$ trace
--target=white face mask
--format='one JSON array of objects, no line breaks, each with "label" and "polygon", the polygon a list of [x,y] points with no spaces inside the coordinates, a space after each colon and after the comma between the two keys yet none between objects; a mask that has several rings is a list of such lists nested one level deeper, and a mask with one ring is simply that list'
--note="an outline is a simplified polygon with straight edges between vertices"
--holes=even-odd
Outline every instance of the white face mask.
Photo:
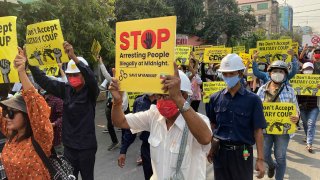
[{"label": "white face mask", "polygon": [[285,75],[282,73],[273,73],[271,74],[271,78],[275,83],[279,83],[283,82]]},{"label": "white face mask", "polygon": [[303,74],[313,74],[313,70],[303,70]]},{"label": "white face mask", "polygon": [[265,70],[265,66],[263,65],[259,65],[258,68],[260,71],[264,71]]}]

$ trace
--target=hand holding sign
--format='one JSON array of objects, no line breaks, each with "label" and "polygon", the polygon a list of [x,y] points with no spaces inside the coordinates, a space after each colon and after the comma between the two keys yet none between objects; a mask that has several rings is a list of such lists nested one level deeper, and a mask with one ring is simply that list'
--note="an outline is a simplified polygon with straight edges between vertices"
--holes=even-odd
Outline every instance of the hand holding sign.
[{"label": "hand holding sign", "polygon": [[0,62],[0,70],[2,74],[3,78],[3,82],[6,83],[10,83],[9,77],[10,69],[10,64],[11,64],[9,60],[5,59],[1,59]]},{"label": "hand holding sign", "polygon": [[176,102],[179,102],[177,101],[181,99],[179,98],[183,98],[180,90],[180,86],[181,82],[177,65],[174,62],[174,74],[173,76],[169,75],[165,76],[162,82],[163,86],[162,90],[166,93],[168,92],[169,93],[169,97]]},{"label": "hand holding sign", "polygon": [[20,48],[18,48],[19,52],[19,54],[15,57],[14,62],[14,66],[17,70],[19,72],[24,72],[26,70],[25,65],[27,60],[26,59],[25,54],[24,56],[24,51]]},{"label": "hand holding sign", "polygon": [[[112,76],[112,81],[109,86],[109,91],[112,95],[113,99],[113,104],[121,104],[122,102],[122,94],[123,92],[118,91],[120,90],[119,85],[119,80],[117,78],[113,77]],[[112,69],[113,73],[114,75],[115,73],[115,68]]]},{"label": "hand holding sign", "polygon": [[67,54],[69,58],[74,59],[76,58],[76,56],[74,52],[73,46],[66,41],[63,43],[64,50],[66,54]]}]

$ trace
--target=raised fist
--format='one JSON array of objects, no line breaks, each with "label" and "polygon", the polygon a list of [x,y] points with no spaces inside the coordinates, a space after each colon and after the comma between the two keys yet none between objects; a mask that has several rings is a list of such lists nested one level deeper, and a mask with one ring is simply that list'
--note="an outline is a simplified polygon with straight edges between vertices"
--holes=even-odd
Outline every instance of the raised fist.
[{"label": "raised fist", "polygon": [[56,59],[57,63],[62,63],[61,59],[62,55],[62,51],[58,48],[54,48],[53,51],[54,55]]},{"label": "raised fist", "polygon": [[291,128],[291,124],[289,123],[284,123],[283,126],[283,134],[288,134],[288,132]]},{"label": "raised fist", "polygon": [[3,82],[6,83],[10,83],[9,76],[8,76],[11,70],[10,67],[11,62],[9,60],[5,59],[1,59],[0,62],[0,70],[2,74],[3,78]]},{"label": "raised fist", "polygon": [[32,53],[29,59],[36,59],[38,61],[39,65],[44,65],[44,64],[41,59],[41,52],[39,51],[34,51],[33,55]]}]

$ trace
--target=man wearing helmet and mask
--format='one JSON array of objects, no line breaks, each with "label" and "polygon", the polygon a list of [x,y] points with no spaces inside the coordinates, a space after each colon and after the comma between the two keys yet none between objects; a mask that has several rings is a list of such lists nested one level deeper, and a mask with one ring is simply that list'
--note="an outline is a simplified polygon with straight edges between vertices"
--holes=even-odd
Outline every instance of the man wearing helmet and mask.
[{"label": "man wearing helmet and mask", "polygon": [[[245,89],[239,80],[242,78],[245,67],[240,57],[235,54],[229,54],[221,60],[220,69],[217,70],[222,73],[222,78],[228,87],[212,95],[206,109],[207,115],[211,122],[215,138],[219,139],[220,143],[220,148],[215,149],[218,145],[212,147],[207,158],[209,162],[214,162],[214,172],[215,180],[253,180],[253,145],[256,144],[257,150],[257,156],[255,168],[258,173],[257,178],[263,178],[265,169],[264,165],[263,150],[263,130],[266,126],[266,122],[264,116],[262,103],[257,95]],[[215,144],[216,140],[211,143]]]},{"label": "man wearing helmet and mask", "polygon": [[[257,94],[263,102],[283,102],[292,103],[296,105],[297,111],[299,115],[299,108],[295,94],[294,89],[291,87],[286,85],[288,74],[288,67],[286,62],[280,61],[275,61],[269,66],[268,70],[271,80],[260,88]],[[275,175],[275,180],[282,180],[284,176],[286,168],[286,153],[290,137],[289,134],[277,135],[270,134],[264,133],[264,158],[268,166],[268,177],[271,178]],[[290,116],[291,123],[297,124],[299,117],[298,115]],[[271,156],[273,145],[274,147],[274,152],[275,160],[274,162]]]},{"label": "man wearing helmet and mask", "polygon": [[77,57],[74,53],[72,45],[65,41],[63,45],[65,51],[71,60],[69,62],[66,72],[68,80],[68,83],[52,80],[45,75],[38,67],[32,66],[29,67],[35,80],[43,89],[57,97],[61,98],[64,102],[63,106],[62,129],[62,140],[64,147],[64,155],[71,163],[74,168],[74,174],[77,178],[80,171],[82,179],[89,180],[94,179],[94,172],[95,156],[97,149],[97,142],[95,132],[95,114],[96,100],[99,94],[98,84],[93,73],[85,59],[81,57]]},{"label": "man wearing helmet and mask", "polygon": [[189,180],[206,180],[206,154],[210,148],[211,132],[208,118],[194,111],[187,100],[188,96],[192,94],[191,85],[190,81],[186,75],[175,66],[175,72],[173,76],[166,76],[163,80],[163,90],[169,94],[157,95],[157,105],[151,105],[149,110],[142,112],[124,115],[121,109],[122,100],[119,88],[119,81],[113,77],[109,89],[113,96],[112,119],[115,126],[122,128],[129,129],[133,132],[149,131],[150,135],[148,141],[150,144],[150,150],[153,173],[151,180],[163,180],[167,179],[178,180],[182,179]]}]

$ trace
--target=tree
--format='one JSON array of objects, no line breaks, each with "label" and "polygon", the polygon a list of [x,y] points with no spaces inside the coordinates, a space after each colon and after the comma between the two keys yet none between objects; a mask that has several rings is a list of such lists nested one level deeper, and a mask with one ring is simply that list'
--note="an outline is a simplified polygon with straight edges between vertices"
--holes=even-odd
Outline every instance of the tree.
[{"label": "tree", "polygon": [[225,34],[227,39],[226,46],[233,46],[232,39],[240,39],[243,34],[248,31],[252,29],[256,24],[255,17],[248,12],[241,12],[235,0],[214,0],[209,7],[207,16],[205,20],[205,25],[202,32],[204,38],[210,42],[215,44],[217,40],[221,35]]},{"label": "tree", "polygon": [[203,20],[205,15],[204,8],[203,0],[167,0],[169,5],[173,7],[174,9],[175,14],[177,17],[177,33],[186,34],[196,34],[197,32],[197,27]]}]

